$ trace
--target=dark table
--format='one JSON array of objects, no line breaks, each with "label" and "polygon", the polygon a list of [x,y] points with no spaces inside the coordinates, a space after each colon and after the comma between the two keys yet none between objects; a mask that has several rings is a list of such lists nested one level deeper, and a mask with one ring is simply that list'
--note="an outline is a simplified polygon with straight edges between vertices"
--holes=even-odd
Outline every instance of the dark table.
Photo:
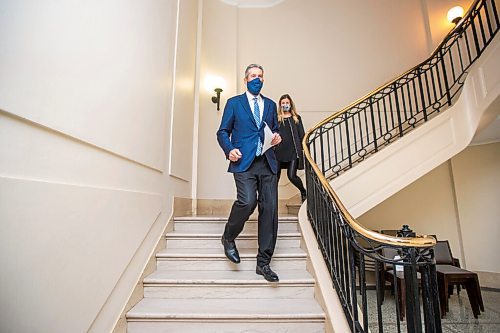
[{"label": "dark table", "polygon": [[456,284],[460,284],[465,285],[474,316],[477,319],[480,311],[484,311],[484,306],[477,274],[473,272],[450,265],[436,265],[436,269],[438,282],[441,312],[442,318],[449,310],[448,298],[449,298],[448,290],[449,285]]}]

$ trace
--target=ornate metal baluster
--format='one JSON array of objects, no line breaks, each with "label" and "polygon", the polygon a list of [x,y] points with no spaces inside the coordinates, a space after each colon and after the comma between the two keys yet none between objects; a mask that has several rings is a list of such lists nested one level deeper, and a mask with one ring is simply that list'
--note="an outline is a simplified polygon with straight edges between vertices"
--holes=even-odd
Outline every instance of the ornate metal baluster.
[{"label": "ornate metal baluster", "polygon": [[[414,127],[429,120],[445,106],[449,106],[463,85],[466,72],[494,38],[500,27],[495,1],[490,0],[475,1],[471,9],[456,29],[449,34],[428,60],[348,107],[308,132],[306,136],[306,183],[308,192],[307,213],[347,318],[353,332],[367,332],[372,324],[368,319],[371,311],[376,311],[377,322],[373,328],[383,332],[384,328],[383,318],[384,280],[381,271],[385,265],[393,267],[393,286],[397,314],[395,319],[398,332],[402,329],[400,318],[404,311],[398,303],[399,285],[404,286],[407,332],[422,332],[424,327],[426,332],[442,332],[439,303],[437,295],[437,283],[433,253],[429,246],[434,242],[425,237],[426,243],[420,243],[418,239],[388,240],[369,232],[357,223],[337,200],[327,180],[337,176],[365,158],[365,154],[377,152],[387,144],[410,131]],[[376,307],[368,307],[368,292],[366,286],[366,273],[367,256],[375,261]],[[381,248],[390,248],[397,250],[403,258],[404,263],[381,255]],[[396,272],[396,266],[404,265],[403,277]],[[356,279],[358,281],[361,296],[358,303]],[[359,301],[363,318],[359,323],[358,305]],[[401,236],[407,236],[408,228],[404,227],[401,232]],[[423,311],[420,308],[420,294],[422,298]],[[419,290],[418,273],[420,277],[421,288]],[[470,45],[471,38],[474,45]]]}]

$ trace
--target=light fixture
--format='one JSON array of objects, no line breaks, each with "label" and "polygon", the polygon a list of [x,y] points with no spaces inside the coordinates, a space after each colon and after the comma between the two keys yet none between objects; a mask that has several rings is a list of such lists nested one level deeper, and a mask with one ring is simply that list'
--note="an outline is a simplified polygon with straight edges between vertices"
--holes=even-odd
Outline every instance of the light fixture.
[{"label": "light fixture", "polygon": [[211,97],[212,102],[217,104],[217,111],[221,110],[220,109],[220,95],[223,90],[224,89],[219,88],[215,88],[214,90],[216,94],[216,96],[212,96],[212,99]]},{"label": "light fixture", "polygon": [[205,86],[206,90],[210,93],[215,92],[216,96],[211,96],[211,101],[216,104],[217,104],[217,111],[219,111],[220,110],[221,92],[223,92],[226,87],[226,81],[222,77],[217,75],[207,74],[205,77]]},{"label": "light fixture", "polygon": [[464,11],[464,9],[460,6],[455,6],[449,10],[447,14],[447,18],[450,23],[455,23],[453,24],[457,25],[463,17]]}]

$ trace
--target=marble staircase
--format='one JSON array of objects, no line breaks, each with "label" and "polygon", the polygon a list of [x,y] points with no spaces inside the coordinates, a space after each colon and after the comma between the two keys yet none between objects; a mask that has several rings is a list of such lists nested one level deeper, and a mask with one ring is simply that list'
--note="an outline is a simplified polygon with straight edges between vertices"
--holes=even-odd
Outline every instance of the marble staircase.
[{"label": "marble staircase", "polygon": [[172,231],[166,233],[166,247],[156,254],[157,267],[155,271],[143,279],[144,298],[127,313],[127,333],[162,333],[173,332],[192,333],[196,332],[213,333],[253,332],[266,333],[316,333],[325,332],[325,313],[315,298],[315,278],[306,270],[307,254],[300,246],[301,238],[296,215],[280,216],[277,247],[271,266],[279,275],[280,279],[279,283],[270,283],[255,273],[257,241],[257,220],[249,220],[236,242],[241,256],[241,263],[237,265],[230,262],[225,258],[220,239],[227,217],[207,216],[195,216],[175,217]]}]

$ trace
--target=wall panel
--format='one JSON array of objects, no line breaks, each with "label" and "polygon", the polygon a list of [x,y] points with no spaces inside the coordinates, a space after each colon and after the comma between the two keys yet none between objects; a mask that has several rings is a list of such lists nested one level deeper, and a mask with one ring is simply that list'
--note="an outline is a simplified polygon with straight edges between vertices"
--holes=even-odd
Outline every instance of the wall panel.
[{"label": "wall panel", "polygon": [[165,149],[165,133],[170,107],[175,39],[176,1],[151,1],[146,4],[130,0],[122,1],[61,1],[7,0],[0,3],[0,101],[0,108],[16,114],[159,170],[163,168]]}]

